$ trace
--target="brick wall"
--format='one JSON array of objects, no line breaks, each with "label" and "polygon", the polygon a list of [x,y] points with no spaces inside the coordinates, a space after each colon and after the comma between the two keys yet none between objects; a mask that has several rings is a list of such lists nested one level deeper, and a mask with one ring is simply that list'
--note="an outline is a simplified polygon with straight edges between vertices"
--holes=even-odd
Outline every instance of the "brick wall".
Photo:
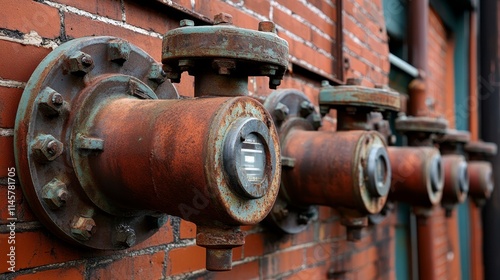
[{"label": "brick wall", "polygon": [[[256,30],[259,20],[274,20],[278,26],[278,35],[290,42],[291,67],[280,88],[290,87],[302,90],[316,103],[321,79],[339,80],[348,77],[364,77],[364,85],[387,84],[389,67],[387,39],[380,0],[343,0],[343,56],[339,57],[335,51],[340,42],[336,28],[340,25],[338,7],[333,0],[211,1],[194,0],[162,1],[94,0],[90,1],[68,0],[3,0],[0,12],[0,261],[0,273],[7,273],[6,258],[8,232],[7,224],[7,168],[15,166],[13,152],[13,130],[16,111],[22,91],[31,74],[40,61],[54,48],[65,41],[84,36],[107,35],[121,37],[142,48],[155,58],[160,61],[162,36],[167,30],[177,27],[181,18],[193,18],[200,22],[208,22],[216,13],[225,12],[233,15],[235,25]],[[277,278],[290,279],[394,279],[394,220],[392,216],[379,226],[368,228],[363,234],[363,239],[357,243],[345,242],[345,228],[341,226],[338,214],[330,208],[321,208],[319,217],[306,231],[296,235],[281,235],[261,225],[242,228],[247,232],[246,245],[233,251],[234,269],[230,272],[216,273],[204,271],[204,249],[195,245],[195,228],[193,224],[171,216],[166,225],[150,239],[127,250],[110,252],[83,251],[60,241],[41,225],[23,198],[20,186],[16,188],[16,215],[18,219],[16,230],[16,272],[0,275],[20,279],[156,279],[171,276],[216,279]],[[265,78],[250,78],[249,91],[253,96],[265,96],[270,93]],[[193,96],[193,79],[184,74],[181,84],[175,85],[181,95]],[[341,72],[337,71],[341,62],[346,62]]]}]

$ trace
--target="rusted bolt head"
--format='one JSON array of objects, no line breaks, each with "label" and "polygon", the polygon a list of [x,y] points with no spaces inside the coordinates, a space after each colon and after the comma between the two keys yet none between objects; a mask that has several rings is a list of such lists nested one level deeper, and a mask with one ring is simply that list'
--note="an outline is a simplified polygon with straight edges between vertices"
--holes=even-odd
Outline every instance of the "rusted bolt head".
[{"label": "rusted bolt head", "polygon": [[40,93],[39,98],[39,109],[45,116],[52,117],[59,115],[62,111],[64,100],[63,96],[61,94],[49,87],[45,87]]},{"label": "rusted bolt head", "polygon": [[124,225],[119,225],[119,226],[115,234],[115,240],[118,246],[129,248],[133,246],[136,242],[136,235],[134,229],[133,230],[130,226]]},{"label": "rusted bolt head", "polygon": [[320,115],[316,113],[314,113],[312,117],[312,122],[314,129],[319,129],[317,128],[321,127],[322,123],[322,119]]},{"label": "rusted bolt head", "polygon": [[66,184],[56,178],[54,178],[42,188],[42,198],[45,203],[49,206],[49,208],[54,210],[64,206],[68,198],[68,192]]},{"label": "rusted bolt head", "polygon": [[113,40],[108,43],[108,59],[119,64],[122,64],[129,59],[131,48],[130,44],[127,41],[119,39],[115,39],[117,40]]},{"label": "rusted bolt head", "polygon": [[54,92],[53,94],[52,92],[51,98],[52,104],[56,105],[54,106],[59,106],[63,105],[63,103],[64,99],[63,99],[62,95],[56,92]]},{"label": "rusted bolt head", "polygon": [[314,106],[311,102],[307,101],[302,101],[300,105],[300,113],[303,118],[307,117],[315,111],[315,107]]},{"label": "rusted bolt head", "polygon": [[180,27],[193,26],[194,26],[194,21],[192,20],[186,19],[184,19],[180,21]]},{"label": "rusted bolt head", "polygon": [[155,63],[151,66],[150,71],[148,77],[148,79],[158,84],[159,84],[163,83],[167,74],[162,68],[162,65],[157,63]]},{"label": "rusted bolt head", "polygon": [[289,113],[289,109],[286,105],[282,103],[278,103],[274,110],[274,115],[278,121],[282,121],[285,120]]},{"label": "rusted bolt head", "polygon": [[259,31],[277,33],[275,23],[271,21],[261,21],[260,23],[259,21],[258,29]]},{"label": "rusted bolt head", "polygon": [[322,80],[321,82],[321,86],[324,87],[330,86],[330,82],[327,80]]},{"label": "rusted bolt head", "polygon": [[96,225],[94,220],[91,218],[87,217],[75,216],[72,221],[71,224],[71,232],[74,237],[82,241],[88,241],[91,237],[95,230]]},{"label": "rusted bolt head", "polygon": [[44,161],[52,161],[62,154],[64,147],[63,143],[56,139],[51,135],[43,135],[45,134],[36,137],[31,147],[34,154],[37,160]]},{"label": "rusted bolt head", "polygon": [[79,51],[69,57],[67,63],[69,72],[70,72],[75,75],[81,76],[85,75],[89,72],[94,68],[94,63],[92,57],[88,54]]},{"label": "rusted bolt head", "polygon": [[219,13],[214,16],[214,23],[215,25],[224,24],[232,25],[233,24],[233,20],[232,15],[225,13]]}]

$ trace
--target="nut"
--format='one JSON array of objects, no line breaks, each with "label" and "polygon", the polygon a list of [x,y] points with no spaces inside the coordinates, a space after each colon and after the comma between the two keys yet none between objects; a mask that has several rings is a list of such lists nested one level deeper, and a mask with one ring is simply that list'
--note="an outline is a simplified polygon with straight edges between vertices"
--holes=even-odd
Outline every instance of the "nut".
[{"label": "nut", "polygon": [[236,69],[236,63],[234,60],[228,59],[214,59],[212,63],[212,67],[217,70],[219,75],[230,75],[232,70]]},{"label": "nut", "polygon": [[64,98],[61,94],[49,87],[45,87],[41,92],[39,96],[39,108],[42,113],[46,116],[51,117],[59,115],[62,111],[64,102]]},{"label": "nut", "polygon": [[89,72],[94,68],[94,63],[92,58],[90,55],[83,52],[77,51],[67,59],[68,71],[75,75],[82,76],[86,75]]},{"label": "nut", "polygon": [[40,134],[42,135],[37,136],[31,146],[32,151],[36,159],[41,162],[48,162],[54,160],[61,155],[64,149],[64,145],[60,141],[56,139],[51,135]]},{"label": "nut", "polygon": [[315,107],[314,106],[311,102],[307,101],[303,101],[300,105],[300,113],[302,117],[306,117],[313,113],[315,111]]},{"label": "nut", "polygon": [[75,216],[72,221],[71,224],[71,232],[75,238],[80,240],[83,241],[88,241],[91,237],[92,235],[95,231],[95,226],[96,226],[95,222],[92,218],[86,217],[79,217]]},{"label": "nut", "polygon": [[283,121],[287,117],[289,113],[289,109],[286,105],[282,103],[278,103],[274,110],[274,115],[278,121]]},{"label": "nut", "polygon": [[220,13],[214,16],[214,23],[215,25],[224,24],[232,25],[233,24],[233,20],[232,15],[225,13]]},{"label": "nut", "polygon": [[111,40],[108,44],[108,59],[119,64],[122,64],[129,59],[129,56],[131,51],[131,47],[129,43],[127,41],[119,39]]},{"label": "nut", "polygon": [[134,229],[133,229],[129,226],[121,224],[116,231],[115,240],[118,246],[129,248],[133,246],[136,242],[136,235]]},{"label": "nut", "polygon": [[56,178],[54,178],[42,188],[42,198],[49,208],[54,210],[64,206],[69,196],[66,184]]},{"label": "nut", "polygon": [[274,23],[275,22],[269,21],[261,21],[260,23],[259,21],[258,29],[259,31],[268,32],[276,33],[276,27]]},{"label": "nut", "polygon": [[162,68],[162,65],[157,63],[155,63],[151,66],[150,71],[148,77],[148,79],[158,84],[159,84],[163,83],[167,74]]}]

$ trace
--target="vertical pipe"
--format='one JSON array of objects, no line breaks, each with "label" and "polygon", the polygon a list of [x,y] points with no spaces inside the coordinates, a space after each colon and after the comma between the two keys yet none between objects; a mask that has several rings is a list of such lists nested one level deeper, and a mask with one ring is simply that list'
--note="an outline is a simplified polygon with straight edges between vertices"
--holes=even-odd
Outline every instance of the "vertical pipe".
[{"label": "vertical pipe", "polygon": [[431,218],[424,215],[417,215],[417,236],[418,258],[418,273],[419,279],[432,280],[438,279],[436,277],[434,266],[435,264],[434,251],[434,233],[431,221]]},{"label": "vertical pipe", "polygon": [[[500,121],[499,109],[500,105],[500,100],[499,96],[500,92],[500,64],[499,57],[500,37],[498,36],[499,26],[499,21],[498,0],[483,0],[480,4],[480,53],[480,93],[481,119],[485,121],[480,123],[481,138],[487,141],[500,145],[500,128],[498,124]],[[490,199],[485,206],[483,210],[483,237],[484,243],[483,248],[485,279],[497,279],[500,274],[500,243],[499,237],[500,233],[500,188],[495,188]],[[492,160],[494,170],[500,168],[500,154],[497,154]],[[494,172],[494,180],[500,183],[500,172]]]}]

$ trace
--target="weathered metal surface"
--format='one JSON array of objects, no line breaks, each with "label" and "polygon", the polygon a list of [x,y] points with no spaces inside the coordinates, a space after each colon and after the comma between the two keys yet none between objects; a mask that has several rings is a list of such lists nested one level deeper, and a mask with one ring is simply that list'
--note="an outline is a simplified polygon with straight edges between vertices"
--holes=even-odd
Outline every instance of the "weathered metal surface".
[{"label": "weathered metal surface", "polygon": [[244,243],[245,234],[241,231],[239,227],[220,227],[198,226],[197,228],[196,241],[197,245],[207,248],[206,256],[206,267],[208,270],[219,271],[226,271],[232,269],[232,248],[235,247],[242,246]]},{"label": "weathered metal surface", "polygon": [[436,148],[428,147],[388,147],[389,157],[392,169],[391,190],[388,200],[399,201],[411,204],[412,206],[427,207],[431,207],[439,203],[443,194],[444,178],[444,171],[441,157],[439,152]]},{"label": "weathered metal surface", "polygon": [[339,109],[337,108],[350,107],[366,107],[372,110],[378,110],[382,111],[386,110],[393,111],[399,111],[400,105],[400,98],[398,93],[389,89],[381,88],[371,88],[358,85],[354,82],[349,82],[350,85],[340,86],[327,86],[322,88],[319,95],[319,103],[321,107]]},{"label": "weathered metal surface", "polygon": [[447,155],[443,155],[442,159],[443,163],[444,171],[444,182],[443,195],[441,203],[446,210],[448,215],[450,215],[452,210],[456,204],[464,202],[467,197],[467,194],[469,190],[469,183],[468,170],[467,163],[464,156],[458,155],[449,154]]},{"label": "weathered metal surface", "polygon": [[222,13],[215,16],[213,26],[194,26],[194,22],[186,21],[181,21],[181,27],[171,30],[165,34],[163,41],[162,60],[168,78],[173,82],[179,82],[183,71],[187,71],[197,79],[205,73],[212,72],[218,75],[235,77],[266,76],[270,77],[269,86],[274,89],[279,85],[288,65],[288,43],[276,35],[274,23],[270,22],[260,22],[258,31],[240,28],[233,26],[231,15]]},{"label": "weathered metal surface", "polygon": [[480,160],[496,155],[497,151],[497,146],[495,143],[489,142],[478,141],[474,141],[466,144],[464,148],[465,152],[469,155],[469,159],[474,160]]},{"label": "weathered metal surface", "polygon": [[434,140],[437,136],[445,133],[448,126],[448,122],[444,118],[424,117],[409,117],[404,115],[397,118],[395,122],[395,130],[407,136],[409,146],[434,146]]},{"label": "weathered metal surface", "polygon": [[468,196],[475,202],[477,206],[483,206],[488,198],[489,199],[494,188],[493,170],[491,162],[481,161],[469,161],[468,165],[469,189]]},{"label": "weathered metal surface", "polygon": [[460,155],[464,154],[464,145],[470,141],[470,133],[467,131],[461,131],[453,129],[447,129],[445,134],[439,136],[434,139],[434,142],[439,144],[440,153],[444,155],[449,154],[455,154]]},{"label": "weathered metal surface", "polygon": [[[174,87],[166,81],[159,65],[146,53],[122,40],[111,37],[94,37],[73,40],[56,49],[36,69],[24,92],[16,120],[16,161],[25,196],[44,225],[61,238],[86,247],[101,249],[118,249],[127,248],[146,239],[159,229],[166,220],[162,213],[177,215],[202,227],[222,227],[209,232],[212,237],[198,244],[216,250],[240,246],[243,242],[242,234],[228,235],[227,226],[237,231],[240,224],[256,224],[268,214],[278,193],[280,173],[278,137],[270,116],[256,100],[244,97],[222,98],[179,99]],[[237,142],[246,140],[235,136],[250,137],[262,146],[265,159],[263,167],[264,179],[238,185],[229,177],[248,176],[242,170],[229,168],[224,163],[228,155],[241,153],[243,149]],[[216,259],[220,252],[208,250],[207,261],[213,269],[228,269],[231,265],[231,258]]]}]

